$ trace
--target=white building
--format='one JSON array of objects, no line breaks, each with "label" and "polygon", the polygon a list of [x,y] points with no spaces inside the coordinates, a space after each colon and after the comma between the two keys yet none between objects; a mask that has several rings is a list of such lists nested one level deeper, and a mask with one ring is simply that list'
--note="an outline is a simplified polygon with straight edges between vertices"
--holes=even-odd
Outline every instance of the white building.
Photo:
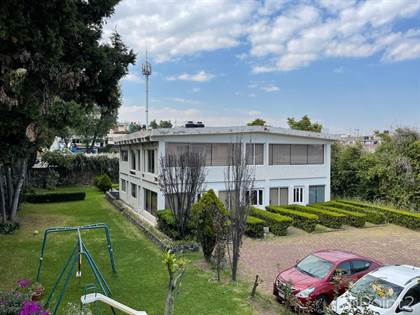
[{"label": "white building", "polygon": [[257,126],[248,126],[244,127],[214,127],[192,128],[149,129],[122,136],[115,141],[120,150],[120,199],[129,205],[151,221],[155,221],[153,214],[158,210],[165,208],[165,197],[158,186],[159,160],[167,152],[175,153],[187,149],[202,151],[206,158],[206,169],[207,175],[203,190],[213,189],[223,201],[226,196],[224,176],[228,158],[229,146],[240,138],[246,147],[246,154],[250,164],[255,165],[255,176],[254,189],[251,194],[254,205],[262,208],[270,204],[306,204],[319,201],[326,201],[330,199],[330,165],[331,143],[337,139],[333,135],[280,128]]}]

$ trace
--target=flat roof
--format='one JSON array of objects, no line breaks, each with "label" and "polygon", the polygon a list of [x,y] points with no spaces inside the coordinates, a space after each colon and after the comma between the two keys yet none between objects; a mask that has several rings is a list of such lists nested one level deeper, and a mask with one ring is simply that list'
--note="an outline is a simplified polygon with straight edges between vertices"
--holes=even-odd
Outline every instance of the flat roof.
[{"label": "flat roof", "polygon": [[115,139],[115,144],[125,144],[143,142],[156,141],[163,137],[198,135],[216,135],[237,134],[258,133],[290,136],[333,141],[340,139],[337,135],[322,133],[297,130],[287,128],[264,126],[233,126],[231,127],[213,127],[191,128],[180,127],[170,128],[146,129],[122,136]]}]

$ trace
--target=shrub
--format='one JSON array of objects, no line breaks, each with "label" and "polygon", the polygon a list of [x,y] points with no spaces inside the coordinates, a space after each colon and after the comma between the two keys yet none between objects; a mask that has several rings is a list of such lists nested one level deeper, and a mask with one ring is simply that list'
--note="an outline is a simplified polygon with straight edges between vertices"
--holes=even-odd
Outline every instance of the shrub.
[{"label": "shrub", "polygon": [[403,210],[399,210],[387,207],[370,204],[363,203],[344,200],[340,200],[340,202],[361,207],[378,211],[381,211],[386,217],[388,221],[395,224],[404,226],[408,228],[416,230],[420,230],[420,213],[417,213]]},{"label": "shrub", "polygon": [[[165,209],[163,210],[159,210],[156,212],[157,220],[157,225],[158,229],[173,240],[179,240],[181,239],[177,230],[174,217],[173,216],[172,211],[169,209]],[[188,225],[187,230],[188,228],[187,237],[183,239],[191,239],[194,234],[194,225],[192,221],[193,220],[191,220]]]},{"label": "shrub", "polygon": [[245,233],[247,236],[255,238],[262,238],[264,235],[264,229],[265,223],[263,220],[253,216],[248,216],[247,221]]},{"label": "shrub", "polygon": [[282,215],[287,216],[293,219],[292,225],[296,227],[304,230],[310,233],[315,230],[316,226],[319,222],[319,218],[317,215],[300,211],[283,208],[279,206],[266,206],[267,210],[274,213]]},{"label": "shrub", "polygon": [[282,236],[287,234],[287,228],[291,225],[293,221],[291,218],[277,214],[269,212],[268,211],[255,208],[251,208],[251,215],[263,220],[270,229],[270,232],[276,235]]},{"label": "shrub", "polygon": [[7,222],[1,223],[0,221],[0,234],[10,234],[15,233],[13,232],[19,228],[19,223],[15,222]]},{"label": "shrub", "polygon": [[287,208],[300,211],[305,212],[311,213],[317,215],[319,218],[320,223],[325,226],[330,228],[337,229],[341,228],[342,224],[346,222],[346,215],[339,213],[323,209],[315,208],[313,208],[309,206],[293,205],[288,205]]},{"label": "shrub", "polygon": [[55,192],[53,193],[28,194],[25,195],[25,201],[32,203],[41,203],[60,202],[73,201],[84,200],[87,193],[83,192]]},{"label": "shrub", "polygon": [[228,214],[227,211],[223,204],[216,195],[212,189],[203,194],[199,201],[192,206],[192,211],[194,222],[196,225],[196,233],[197,239],[200,243],[203,251],[204,256],[208,262],[210,260],[217,241],[214,229],[214,220],[215,212],[218,212],[226,218]]},{"label": "shrub", "polygon": [[316,203],[311,205],[311,206],[319,209],[323,209],[327,210],[332,211],[346,215],[346,224],[356,227],[362,227],[365,225],[366,221],[366,215],[361,213],[346,210],[328,206],[323,205],[323,203]]},{"label": "shrub", "polygon": [[95,177],[95,186],[104,193],[112,188],[112,182],[109,176],[105,174],[100,176]]},{"label": "shrub", "polygon": [[366,215],[366,220],[374,224],[382,224],[386,222],[386,217],[383,213],[379,212],[379,211],[352,205],[339,202],[335,201],[330,201],[323,204],[334,207],[340,209],[342,209],[355,212],[362,213]]}]

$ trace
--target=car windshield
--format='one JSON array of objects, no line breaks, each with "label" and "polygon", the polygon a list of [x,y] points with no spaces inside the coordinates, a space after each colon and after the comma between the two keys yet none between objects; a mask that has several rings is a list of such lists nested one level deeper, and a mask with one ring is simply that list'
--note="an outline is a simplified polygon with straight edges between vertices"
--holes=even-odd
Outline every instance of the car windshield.
[{"label": "car windshield", "polygon": [[354,284],[350,290],[350,292],[358,297],[368,300],[370,304],[380,308],[387,309],[391,307],[395,302],[400,294],[402,292],[403,288],[393,283],[391,283],[383,279],[375,277],[370,275],[366,275]]},{"label": "car windshield", "polygon": [[307,274],[313,277],[321,279],[323,278],[329,273],[333,266],[334,265],[330,262],[314,255],[311,255],[305,258],[296,265],[296,268],[303,273]]}]

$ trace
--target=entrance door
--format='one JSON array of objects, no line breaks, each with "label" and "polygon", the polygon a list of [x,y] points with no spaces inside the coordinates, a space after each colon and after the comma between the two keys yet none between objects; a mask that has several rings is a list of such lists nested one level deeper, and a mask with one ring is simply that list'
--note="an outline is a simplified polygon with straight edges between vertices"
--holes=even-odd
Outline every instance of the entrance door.
[{"label": "entrance door", "polygon": [[309,203],[324,202],[325,200],[325,185],[318,185],[314,186],[309,186]]}]

